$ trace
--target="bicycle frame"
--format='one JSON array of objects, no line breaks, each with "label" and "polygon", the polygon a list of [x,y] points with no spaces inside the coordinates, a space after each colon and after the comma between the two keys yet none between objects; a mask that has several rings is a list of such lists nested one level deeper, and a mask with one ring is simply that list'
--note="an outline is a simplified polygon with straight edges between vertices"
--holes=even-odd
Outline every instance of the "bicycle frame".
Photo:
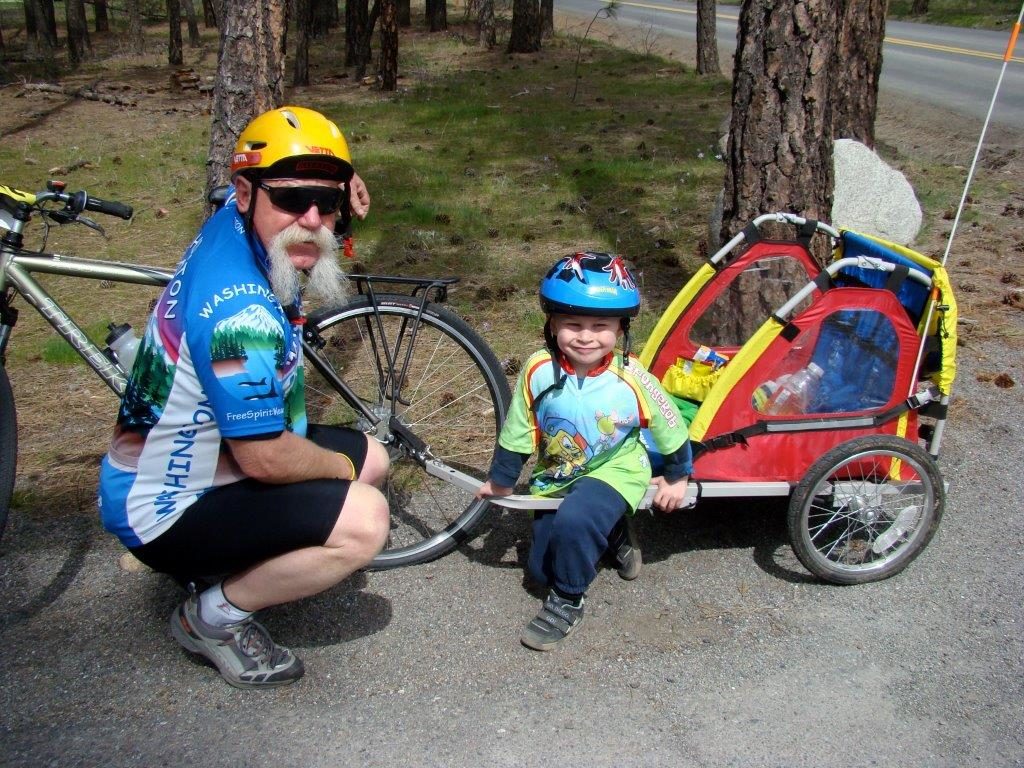
[{"label": "bicycle frame", "polygon": [[[81,328],[32,275],[36,273],[163,287],[173,279],[174,270],[111,261],[87,259],[59,254],[24,254],[5,244],[0,244],[0,360],[5,359],[7,343],[17,318],[17,311],[10,306],[10,291],[16,290],[90,366],[119,398],[123,395],[127,382],[127,372],[91,341]],[[302,343],[304,354],[314,368],[374,427],[381,421],[337,374],[331,365],[318,351],[324,345],[314,328],[304,331]],[[372,282],[413,285],[412,296],[420,296],[421,315],[433,291],[442,302],[449,286],[459,278],[424,279],[371,275],[354,276],[361,294],[366,291],[375,307],[377,301]],[[377,373],[390,389],[389,397],[395,402],[401,402],[400,390],[415,341],[419,316],[412,327],[402,370],[389,376],[380,368]],[[383,349],[389,371],[396,372],[394,352],[400,349],[407,331],[403,326],[393,349]],[[391,424],[392,434],[408,431]],[[382,327],[378,315],[375,322]]]},{"label": "bicycle frame", "polygon": [[91,341],[80,327],[33,277],[32,272],[162,287],[170,281],[174,271],[110,261],[84,259],[56,254],[25,255],[16,253],[4,247],[0,249],[2,264],[0,275],[0,360],[5,358],[7,345],[16,317],[16,311],[9,306],[10,290],[15,290],[49,322],[58,334],[67,341],[111,389],[119,397],[123,394],[127,381],[126,372]]}]

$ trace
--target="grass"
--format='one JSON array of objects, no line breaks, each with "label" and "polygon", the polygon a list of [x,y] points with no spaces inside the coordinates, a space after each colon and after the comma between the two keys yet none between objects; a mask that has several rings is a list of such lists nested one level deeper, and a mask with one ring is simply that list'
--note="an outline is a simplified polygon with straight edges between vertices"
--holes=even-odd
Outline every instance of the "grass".
[{"label": "grass", "polygon": [[1017,19],[1021,6],[1017,0],[930,0],[928,13],[921,16],[910,15],[912,0],[891,0],[888,9],[888,18],[893,19],[918,21],[931,24],[975,28],[998,29],[1009,29]]}]

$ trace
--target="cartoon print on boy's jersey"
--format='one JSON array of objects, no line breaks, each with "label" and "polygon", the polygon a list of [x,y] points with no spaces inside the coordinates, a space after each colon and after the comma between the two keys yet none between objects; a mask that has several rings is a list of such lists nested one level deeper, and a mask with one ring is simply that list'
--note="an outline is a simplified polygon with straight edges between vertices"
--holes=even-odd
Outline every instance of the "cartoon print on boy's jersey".
[{"label": "cartoon print on boy's jersey", "polygon": [[594,454],[584,435],[578,431],[572,422],[558,417],[550,417],[545,420],[543,427],[544,432],[542,453],[544,463],[552,467],[551,472],[552,477],[558,480],[565,480],[571,478],[583,470],[587,462]]}]

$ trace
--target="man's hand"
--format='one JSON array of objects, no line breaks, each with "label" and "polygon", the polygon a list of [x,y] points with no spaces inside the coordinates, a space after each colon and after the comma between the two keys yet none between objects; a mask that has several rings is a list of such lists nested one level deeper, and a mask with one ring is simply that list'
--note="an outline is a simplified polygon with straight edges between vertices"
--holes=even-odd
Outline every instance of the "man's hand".
[{"label": "man's hand", "polygon": [[513,491],[512,487],[499,486],[488,479],[480,488],[477,492],[475,497],[478,499],[484,499],[490,497],[498,497],[511,495]]},{"label": "man's hand", "polygon": [[681,507],[685,499],[688,482],[686,477],[670,483],[662,476],[652,478],[653,484],[657,486],[657,492],[652,502],[653,506],[665,512],[670,513]]},{"label": "man's hand", "polygon": [[350,204],[353,215],[363,221],[369,212],[371,199],[367,187],[365,183],[358,174],[354,174],[350,183]]}]

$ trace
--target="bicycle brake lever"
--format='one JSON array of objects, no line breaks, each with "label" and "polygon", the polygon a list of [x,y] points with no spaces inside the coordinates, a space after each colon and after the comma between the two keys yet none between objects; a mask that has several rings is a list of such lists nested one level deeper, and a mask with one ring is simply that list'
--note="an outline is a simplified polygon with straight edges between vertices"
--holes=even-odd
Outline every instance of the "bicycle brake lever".
[{"label": "bicycle brake lever", "polygon": [[97,232],[101,235],[105,237],[105,229],[95,221],[80,214],[75,218],[78,222]]}]

